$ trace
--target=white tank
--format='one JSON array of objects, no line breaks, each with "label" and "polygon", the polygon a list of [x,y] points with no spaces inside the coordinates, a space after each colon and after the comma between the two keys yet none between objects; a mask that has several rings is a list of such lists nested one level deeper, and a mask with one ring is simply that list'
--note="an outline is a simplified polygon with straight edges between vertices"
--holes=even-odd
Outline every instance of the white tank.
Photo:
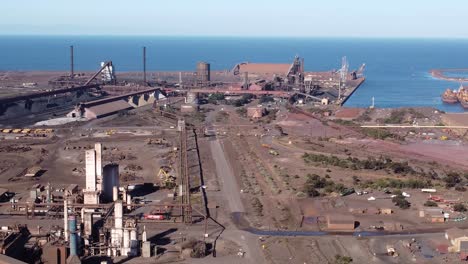
[{"label": "white tank", "polygon": [[114,202],[118,200],[118,189],[115,185],[113,188],[113,200]]},{"label": "white tank", "polygon": [[132,229],[130,232],[130,240],[137,240],[137,231],[136,229]]},{"label": "white tank", "polygon": [[[131,195],[129,194],[127,194],[127,205],[131,205],[132,199]],[[131,210],[131,206],[127,206],[127,209],[130,210]]]},{"label": "white tank", "polygon": [[125,248],[129,248],[130,246],[130,230],[126,229],[124,229],[123,236],[124,234],[123,239],[123,247]]},{"label": "white tank", "polygon": [[130,230],[126,229],[124,229],[123,232],[123,238],[122,255],[127,257],[130,250]]},{"label": "white tank", "polygon": [[147,235],[145,226],[144,225],[144,230],[142,234],[142,242],[146,242],[147,240]]},{"label": "white tank", "polygon": [[122,220],[123,214],[123,206],[122,201],[117,201],[115,204],[114,212],[115,218],[115,228],[118,229],[122,229],[123,225],[123,218]]},{"label": "white tank", "polygon": [[113,228],[112,230],[111,228],[111,245],[114,247],[120,247],[121,245],[121,238],[119,234],[118,230],[117,230]]}]

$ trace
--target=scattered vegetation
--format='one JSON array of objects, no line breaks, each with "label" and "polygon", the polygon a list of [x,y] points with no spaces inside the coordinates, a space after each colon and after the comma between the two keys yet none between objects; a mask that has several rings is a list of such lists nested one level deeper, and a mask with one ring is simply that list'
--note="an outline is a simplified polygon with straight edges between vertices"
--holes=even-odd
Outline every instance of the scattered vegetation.
[{"label": "scattered vegetation", "polygon": [[390,188],[400,189],[404,188],[411,189],[416,189],[433,187],[433,183],[429,180],[411,179],[406,180],[387,178],[382,178],[375,181],[368,180],[360,184],[361,188],[381,189]]},{"label": "scattered vegetation", "polygon": [[305,193],[310,197],[316,197],[321,195],[321,193],[316,189],[322,189],[326,193],[336,192],[341,194],[345,193],[350,189],[346,188],[342,183],[337,184],[331,180],[328,180],[327,177],[320,177],[319,175],[315,174],[307,174],[307,177],[306,182],[304,186],[304,193]]},{"label": "scattered vegetation", "polygon": [[394,110],[391,112],[389,117],[382,119],[378,119],[379,122],[386,124],[401,124],[405,122],[405,117],[408,117],[408,119],[415,119],[413,118],[419,119],[428,118],[425,115],[417,111],[413,108],[408,108],[410,109],[398,109]]},{"label": "scattered vegetation", "polygon": [[263,206],[259,199],[257,197],[253,197],[251,202],[252,204],[252,206],[254,210],[258,217],[259,216],[263,216]]},{"label": "scattered vegetation", "polygon": [[379,139],[384,140],[388,138],[397,140],[402,141],[404,141],[404,138],[396,134],[394,134],[385,129],[379,128],[361,128],[361,133],[365,134],[367,136],[375,139]]},{"label": "scattered vegetation", "polygon": [[388,118],[383,119],[383,123],[388,124],[401,124],[403,121],[407,111],[398,109],[397,110],[393,110]]},{"label": "scattered vegetation", "polygon": [[272,110],[268,110],[266,116],[265,116],[259,120],[261,120],[261,121],[268,124],[275,120],[276,119],[276,115],[278,111],[277,109],[270,109]]},{"label": "scattered vegetation", "polygon": [[207,99],[208,103],[213,104],[218,104],[218,101],[222,101],[225,100],[225,95],[221,93],[213,93],[215,94],[210,94]]},{"label": "scattered vegetation", "polygon": [[400,174],[404,175],[409,174],[416,175],[420,172],[416,172],[407,162],[396,162],[386,157],[382,157],[382,156],[377,159],[369,156],[367,160],[361,160],[357,158],[350,157],[344,158],[340,158],[336,156],[332,155],[331,156],[320,154],[306,153],[302,156],[306,164],[316,163],[320,163],[324,165],[329,165],[347,169],[358,170],[387,170],[392,172],[396,174]]},{"label": "scattered vegetation", "polygon": [[406,209],[410,208],[411,204],[412,203],[408,202],[402,194],[399,194],[392,198],[392,202],[401,209]]},{"label": "scattered vegetation", "polygon": [[244,94],[241,98],[234,101],[233,104],[235,107],[239,107],[243,106],[247,104],[252,100],[254,96],[251,94]]},{"label": "scattered vegetation", "polygon": [[237,114],[242,117],[247,117],[247,109],[245,107],[241,107],[237,109],[236,110]]},{"label": "scattered vegetation", "polygon": [[360,116],[356,119],[356,121],[361,122],[367,122],[372,121],[372,119],[370,115],[372,111],[372,109],[366,109],[366,111]]},{"label": "scattered vegetation", "polygon": [[335,259],[334,264],[348,264],[353,262],[353,259],[352,258],[347,256],[335,255]]},{"label": "scattered vegetation", "polygon": [[336,119],[334,120],[333,121],[333,122],[338,124],[346,126],[355,127],[359,126],[358,124],[350,120]]},{"label": "scattered vegetation", "polygon": [[459,204],[455,204],[454,207],[454,211],[459,212],[466,212],[467,210],[466,206],[464,204],[458,203]]},{"label": "scattered vegetation", "polygon": [[449,172],[445,178],[444,179],[445,184],[446,182],[446,187],[449,188],[455,187],[456,186],[462,182],[462,179],[458,172]]},{"label": "scattered vegetation", "polygon": [[312,113],[315,114],[320,114],[320,115],[326,112],[327,110],[325,109],[315,107],[307,109],[307,111]]},{"label": "scattered vegetation", "polygon": [[427,116],[417,111],[413,108],[410,108],[407,110],[410,115],[414,118],[420,119],[427,118]]},{"label": "scattered vegetation", "polygon": [[259,98],[259,103],[262,104],[267,103],[274,102],[274,98],[272,96],[264,95]]},{"label": "scattered vegetation", "polygon": [[429,207],[437,207],[438,205],[436,202],[432,201],[428,200],[430,201],[426,201],[424,204],[424,206]]}]

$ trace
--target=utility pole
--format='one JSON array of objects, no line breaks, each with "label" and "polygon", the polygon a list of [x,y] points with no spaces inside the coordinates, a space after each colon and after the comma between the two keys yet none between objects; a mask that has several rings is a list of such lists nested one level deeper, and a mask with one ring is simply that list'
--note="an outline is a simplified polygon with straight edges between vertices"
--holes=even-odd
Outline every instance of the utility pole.
[{"label": "utility pole", "polygon": [[147,81],[146,78],[146,47],[143,47],[143,81],[146,86]]},{"label": "utility pole", "polygon": [[70,47],[70,63],[71,68],[70,77],[73,78],[74,78],[74,49],[73,45],[71,46]]}]

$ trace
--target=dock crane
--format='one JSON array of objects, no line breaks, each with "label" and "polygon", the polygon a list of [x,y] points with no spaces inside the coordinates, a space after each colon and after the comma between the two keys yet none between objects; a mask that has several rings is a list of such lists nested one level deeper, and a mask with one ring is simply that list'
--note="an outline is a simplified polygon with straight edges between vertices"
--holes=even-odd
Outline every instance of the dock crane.
[{"label": "dock crane", "polygon": [[362,78],[364,76],[364,72],[366,65],[366,63],[363,63],[357,71],[357,76],[358,78]]},{"label": "dock crane", "polygon": [[346,88],[346,84],[349,67],[349,64],[345,55],[343,58],[342,56],[342,66],[340,70],[339,69],[340,75],[340,80],[338,93],[338,97],[337,101],[339,101],[341,99],[342,95],[342,89],[344,89]]}]

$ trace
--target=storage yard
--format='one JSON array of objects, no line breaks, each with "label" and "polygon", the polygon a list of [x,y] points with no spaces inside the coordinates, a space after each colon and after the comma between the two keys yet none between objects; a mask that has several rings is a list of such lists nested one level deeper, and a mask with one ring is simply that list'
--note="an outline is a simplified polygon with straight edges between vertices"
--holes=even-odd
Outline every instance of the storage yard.
[{"label": "storage yard", "polygon": [[338,71],[304,72],[304,59],[297,57],[290,63],[238,63],[230,70],[212,71],[208,62],[197,63],[193,72],[147,72],[144,48],[142,73],[117,73],[111,61],[103,62],[96,73],[76,73],[73,64],[73,48],[70,72],[0,72],[0,219],[0,256],[30,263],[220,263],[350,263],[349,258],[354,263],[454,263],[468,256],[467,214],[468,154],[465,115],[446,114],[430,108],[378,109],[352,109],[341,106],[364,81],[364,65],[352,71],[345,56]]}]

